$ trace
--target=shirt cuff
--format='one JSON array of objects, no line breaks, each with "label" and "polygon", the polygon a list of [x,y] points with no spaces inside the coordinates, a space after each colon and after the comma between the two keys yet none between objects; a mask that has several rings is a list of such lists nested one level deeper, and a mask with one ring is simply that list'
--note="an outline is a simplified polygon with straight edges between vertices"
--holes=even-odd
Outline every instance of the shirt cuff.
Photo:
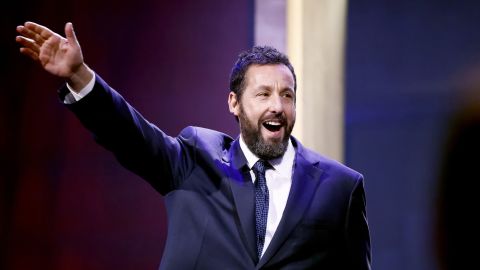
[{"label": "shirt cuff", "polygon": [[70,93],[65,96],[64,103],[66,104],[70,104],[80,100],[93,90],[94,84],[95,84],[96,76],[94,72],[92,79],[88,82],[86,86],[78,92],[73,91],[73,90],[68,83],[66,85]]}]

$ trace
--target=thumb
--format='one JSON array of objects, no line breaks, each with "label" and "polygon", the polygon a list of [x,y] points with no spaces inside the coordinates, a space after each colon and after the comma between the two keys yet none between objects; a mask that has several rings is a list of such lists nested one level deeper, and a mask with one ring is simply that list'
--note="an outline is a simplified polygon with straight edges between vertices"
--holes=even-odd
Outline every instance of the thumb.
[{"label": "thumb", "polygon": [[69,43],[78,45],[79,44],[73,28],[73,24],[70,22],[68,22],[65,26],[65,34],[67,39]]}]

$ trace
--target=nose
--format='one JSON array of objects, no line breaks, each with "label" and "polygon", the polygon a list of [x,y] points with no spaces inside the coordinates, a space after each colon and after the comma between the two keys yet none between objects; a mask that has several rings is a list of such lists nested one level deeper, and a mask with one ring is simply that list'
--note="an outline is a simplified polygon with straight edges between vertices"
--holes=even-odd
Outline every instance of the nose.
[{"label": "nose", "polygon": [[274,113],[275,114],[282,113],[283,111],[283,104],[282,97],[278,95],[272,95],[270,99],[269,108],[270,112]]}]

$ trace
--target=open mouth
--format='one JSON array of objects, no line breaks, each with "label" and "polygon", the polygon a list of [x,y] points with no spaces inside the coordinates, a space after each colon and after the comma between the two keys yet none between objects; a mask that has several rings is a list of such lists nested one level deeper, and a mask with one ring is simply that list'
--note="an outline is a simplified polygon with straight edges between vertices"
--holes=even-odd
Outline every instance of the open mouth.
[{"label": "open mouth", "polygon": [[280,130],[281,129],[283,125],[280,121],[276,120],[270,120],[262,123],[263,126],[268,130],[272,132],[276,132]]}]

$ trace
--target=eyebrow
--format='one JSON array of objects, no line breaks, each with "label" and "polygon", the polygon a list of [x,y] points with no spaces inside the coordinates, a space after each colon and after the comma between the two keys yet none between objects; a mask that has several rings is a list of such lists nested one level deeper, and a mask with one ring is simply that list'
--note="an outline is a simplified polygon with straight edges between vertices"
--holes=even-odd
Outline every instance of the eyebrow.
[{"label": "eyebrow", "polygon": [[[256,88],[258,90],[267,90],[271,91],[272,89],[272,87],[268,85],[261,85]],[[288,86],[286,87],[281,89],[280,91],[284,91],[286,90],[294,92],[296,91],[292,88]]]}]

